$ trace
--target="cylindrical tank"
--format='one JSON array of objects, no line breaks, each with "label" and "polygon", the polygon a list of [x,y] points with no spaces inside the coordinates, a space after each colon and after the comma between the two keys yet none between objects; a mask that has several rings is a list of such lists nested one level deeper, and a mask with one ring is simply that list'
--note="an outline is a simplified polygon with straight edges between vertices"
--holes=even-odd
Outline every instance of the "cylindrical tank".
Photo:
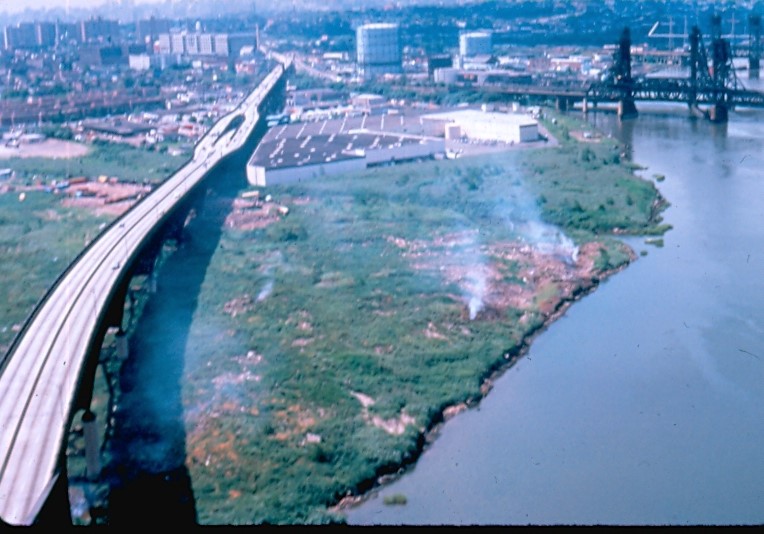
[{"label": "cylindrical tank", "polygon": [[356,31],[357,62],[360,73],[365,77],[369,77],[385,73],[397,73],[401,71],[402,58],[399,28],[398,24],[390,23],[372,23],[359,26]]}]

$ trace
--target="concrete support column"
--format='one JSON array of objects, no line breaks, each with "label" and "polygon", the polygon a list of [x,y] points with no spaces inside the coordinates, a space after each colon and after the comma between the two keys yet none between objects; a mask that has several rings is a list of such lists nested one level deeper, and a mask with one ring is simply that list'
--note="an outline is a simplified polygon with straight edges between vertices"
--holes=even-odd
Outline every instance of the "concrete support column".
[{"label": "concrete support column", "polygon": [[636,118],[638,115],[638,111],[635,104],[634,99],[629,97],[623,99],[619,101],[618,106],[618,115],[619,119],[624,120]]},{"label": "concrete support column", "polygon": [[101,468],[100,455],[100,447],[98,433],[96,426],[96,416],[92,411],[88,410],[83,413],[82,420],[85,443],[86,467],[86,475],[89,480],[96,480],[100,475]]},{"label": "concrete support column", "polygon": [[728,108],[726,104],[722,103],[717,103],[709,108],[708,116],[710,121],[716,123],[726,123],[728,120]]},{"label": "concrete support column", "polygon": [[121,328],[115,336],[116,350],[117,357],[120,361],[124,361],[128,359],[129,353],[128,342],[126,334]]}]

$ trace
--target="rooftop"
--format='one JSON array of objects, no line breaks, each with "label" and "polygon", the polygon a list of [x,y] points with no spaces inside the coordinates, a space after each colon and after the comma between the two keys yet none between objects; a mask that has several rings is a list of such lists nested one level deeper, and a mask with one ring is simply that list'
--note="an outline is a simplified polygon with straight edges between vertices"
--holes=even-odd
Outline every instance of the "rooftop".
[{"label": "rooftop", "polygon": [[345,134],[329,134],[309,135],[305,137],[283,137],[262,142],[257,148],[250,159],[250,164],[268,169],[273,169],[314,165],[352,159],[363,158],[367,150],[394,148],[407,144],[420,144],[420,139],[411,137],[360,132],[350,132]]},{"label": "rooftop", "polygon": [[453,122],[464,123],[469,123],[473,125],[485,124],[485,126],[503,124],[509,126],[529,126],[536,125],[537,121],[525,114],[506,113],[500,112],[484,111],[477,109],[464,109],[424,115],[423,119],[429,120]]}]

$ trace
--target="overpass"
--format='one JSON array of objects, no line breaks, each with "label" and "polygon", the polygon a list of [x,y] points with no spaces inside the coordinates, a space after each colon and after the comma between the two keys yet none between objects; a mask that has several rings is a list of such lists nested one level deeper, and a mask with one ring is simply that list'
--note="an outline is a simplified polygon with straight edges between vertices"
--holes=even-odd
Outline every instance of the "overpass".
[{"label": "overpass", "polygon": [[70,521],[66,467],[66,443],[73,417],[81,409],[86,410],[83,419],[87,442],[88,425],[93,416],[89,409],[100,348],[108,327],[121,326],[126,287],[143,254],[214,166],[243,147],[255,130],[272,94],[283,87],[285,74],[292,64],[284,63],[276,66],[236,109],[219,119],[195,147],[193,157],[152,192],[117,219],[80,253],[40,301],[0,363],[0,520],[6,524],[23,526],[48,522],[60,525]]}]

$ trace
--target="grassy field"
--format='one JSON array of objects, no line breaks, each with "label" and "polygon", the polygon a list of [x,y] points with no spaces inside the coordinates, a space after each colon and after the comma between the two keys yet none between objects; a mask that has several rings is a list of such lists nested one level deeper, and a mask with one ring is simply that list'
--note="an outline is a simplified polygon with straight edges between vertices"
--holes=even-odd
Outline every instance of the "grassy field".
[{"label": "grassy field", "polygon": [[0,293],[3,297],[3,305],[0,309],[0,349],[4,354],[18,329],[50,286],[82,249],[87,239],[92,239],[106,220],[92,215],[85,211],[61,208],[59,198],[49,193],[39,192],[26,192],[24,200],[20,202],[18,193],[0,194]]},{"label": "grassy field", "polygon": [[[566,130],[576,125],[561,118],[548,127],[562,139],[561,147],[381,168],[301,185],[267,188],[277,201],[291,208],[288,216],[266,228],[246,232],[226,228],[204,278],[186,348],[182,399],[186,408],[187,464],[193,483],[200,524],[294,524],[342,521],[342,516],[330,510],[343,496],[365,493],[382,474],[393,473],[419,456],[429,430],[442,421],[444,409],[481,398],[485,381],[523,351],[524,343],[561,309],[560,294],[579,295],[634,257],[613,233],[662,234],[659,212],[665,205],[651,182],[634,177],[620,160],[619,149],[611,140],[584,144],[571,140]],[[537,286],[528,277],[540,255],[525,261],[506,253],[514,247],[570,244],[572,239],[580,251],[596,240],[590,276],[554,277]],[[535,297],[522,304],[500,304],[487,293],[532,291]],[[471,299],[485,291],[485,305],[471,318]],[[559,257],[547,266],[567,273]]]},{"label": "grassy field", "polygon": [[128,145],[112,144],[93,144],[89,153],[83,156],[69,159],[33,158],[14,158],[3,161],[2,165],[14,170],[20,179],[30,184],[35,177],[47,181],[65,179],[78,176],[84,176],[94,178],[102,175],[115,176],[124,181],[157,183],[162,181],[183,164],[191,156],[170,156],[164,153],[135,148]]},{"label": "grassy field", "polygon": [[[4,304],[0,310],[0,350],[6,351],[17,330],[34,308],[36,303],[86,244],[96,236],[109,217],[98,217],[85,210],[61,207],[61,196],[44,191],[26,191],[24,200],[20,201],[18,192],[13,190],[0,195],[0,245],[2,252],[0,263],[0,291]],[[183,159],[126,146],[102,145],[93,147],[87,155],[72,160],[43,158],[15,158],[3,161],[2,165],[14,170],[17,175],[9,185],[16,186],[43,185],[74,176],[118,176],[121,180],[160,182],[183,163]]]}]

